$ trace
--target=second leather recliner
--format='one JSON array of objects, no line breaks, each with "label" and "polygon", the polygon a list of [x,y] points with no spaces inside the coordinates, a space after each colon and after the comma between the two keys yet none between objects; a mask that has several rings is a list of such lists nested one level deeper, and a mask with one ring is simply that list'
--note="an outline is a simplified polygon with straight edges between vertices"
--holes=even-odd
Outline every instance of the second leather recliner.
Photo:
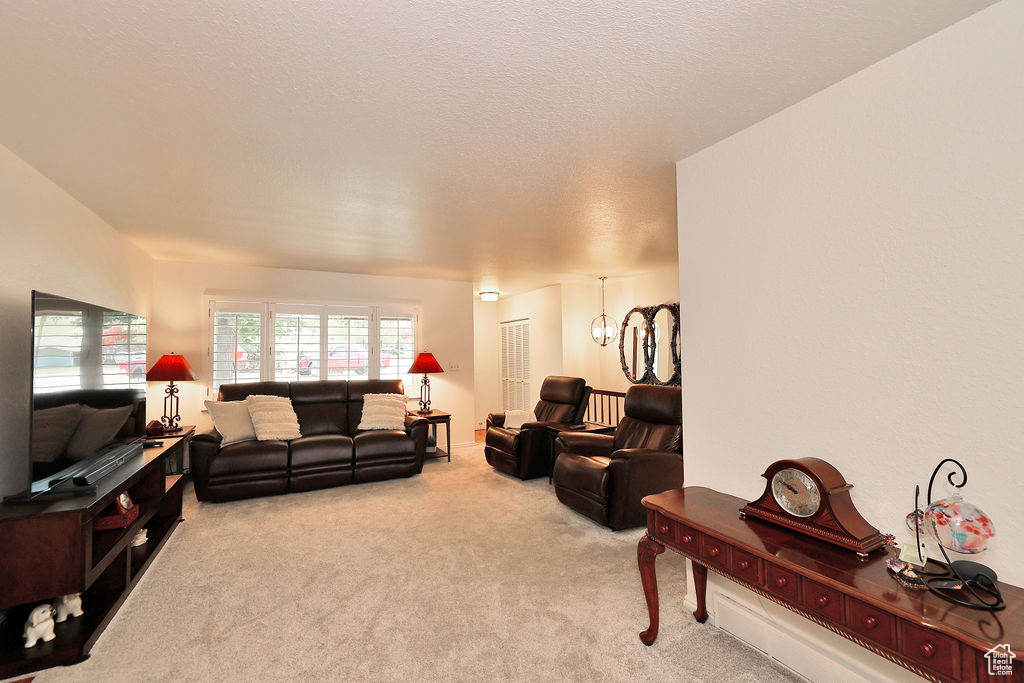
[{"label": "second leather recliner", "polygon": [[547,476],[554,434],[549,425],[567,429],[572,425],[582,423],[592,390],[581,377],[549,376],[543,382],[538,403],[534,410],[537,421],[524,423],[521,429],[509,429],[504,427],[505,413],[489,414],[487,420],[485,455],[487,462],[496,469],[524,479]]}]

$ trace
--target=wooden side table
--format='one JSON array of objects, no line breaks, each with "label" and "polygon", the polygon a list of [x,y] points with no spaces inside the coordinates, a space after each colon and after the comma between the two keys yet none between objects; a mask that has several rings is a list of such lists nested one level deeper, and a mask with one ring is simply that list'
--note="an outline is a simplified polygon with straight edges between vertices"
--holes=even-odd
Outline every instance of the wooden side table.
[{"label": "wooden side table", "polygon": [[658,636],[659,610],[654,558],[669,548],[691,560],[697,605],[694,618],[702,624],[708,617],[706,606],[707,572],[712,571],[753,592],[788,609],[929,680],[989,683],[1024,680],[1024,668],[1019,660],[1012,663],[1012,675],[996,676],[989,674],[986,654],[1004,648],[1017,652],[1024,652],[1024,589],[999,583],[1007,608],[994,612],[965,609],[923,591],[914,591],[897,584],[886,567],[887,550],[879,550],[862,559],[850,551],[757,519],[740,519],[739,510],[747,501],[702,487],[687,487],[644,497],[648,518],[647,534],[638,543],[638,565],[649,613],[649,627],[639,635],[642,642],[650,646]]},{"label": "wooden side table", "polygon": [[443,449],[436,445],[436,452],[432,455],[427,455],[426,458],[431,459],[438,459],[446,457],[449,463],[451,459],[450,426],[451,415],[446,412],[438,410],[432,410],[427,413],[422,413],[418,411],[410,411],[408,414],[426,419],[430,424],[435,441],[437,443],[437,425],[443,423],[446,428],[446,442],[447,450]]},{"label": "wooden side table", "polygon": [[184,465],[190,438],[196,432],[196,425],[181,425],[177,430],[158,435],[145,437],[147,440],[154,439],[158,440],[176,438],[183,438],[183,444],[182,448],[177,449],[173,458],[166,459],[167,467],[166,474],[185,474],[186,472]]}]

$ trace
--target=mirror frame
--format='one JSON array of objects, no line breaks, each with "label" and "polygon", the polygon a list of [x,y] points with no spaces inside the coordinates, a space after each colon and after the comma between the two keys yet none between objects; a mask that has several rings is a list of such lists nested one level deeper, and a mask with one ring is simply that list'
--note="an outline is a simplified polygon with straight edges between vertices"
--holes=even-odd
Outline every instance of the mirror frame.
[{"label": "mirror frame", "polygon": [[[633,308],[624,316],[620,331],[619,338],[620,364],[626,379],[632,384],[644,384],[664,386],[681,386],[681,363],[679,345],[680,322],[679,303],[673,303],[642,307],[638,306]],[[648,326],[654,327],[656,314],[663,309],[668,310],[672,318],[671,342],[670,343],[673,373],[669,379],[663,381],[657,377],[654,366],[654,356],[645,352],[644,356],[645,370],[639,379],[635,378],[630,371],[626,360],[625,347],[626,332],[628,328],[628,322],[633,313],[639,313]]]}]

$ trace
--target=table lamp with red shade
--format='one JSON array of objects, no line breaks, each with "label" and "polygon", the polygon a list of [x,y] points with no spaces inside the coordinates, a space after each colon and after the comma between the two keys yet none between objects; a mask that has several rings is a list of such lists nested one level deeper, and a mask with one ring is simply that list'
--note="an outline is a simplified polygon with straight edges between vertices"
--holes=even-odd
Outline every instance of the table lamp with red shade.
[{"label": "table lamp with red shade", "polygon": [[172,432],[180,429],[179,424],[180,419],[178,389],[174,381],[193,381],[197,379],[186,358],[180,355],[172,353],[163,355],[146,374],[146,381],[166,381],[170,383],[165,391],[164,406],[164,415],[160,418],[166,432]]},{"label": "table lamp with red shade", "polygon": [[424,376],[421,382],[420,403],[420,407],[419,414],[425,414],[430,413],[430,390],[428,374],[435,373],[443,373],[444,371],[434,356],[428,352],[423,352],[418,355],[409,369],[407,374],[416,374],[423,373]]}]

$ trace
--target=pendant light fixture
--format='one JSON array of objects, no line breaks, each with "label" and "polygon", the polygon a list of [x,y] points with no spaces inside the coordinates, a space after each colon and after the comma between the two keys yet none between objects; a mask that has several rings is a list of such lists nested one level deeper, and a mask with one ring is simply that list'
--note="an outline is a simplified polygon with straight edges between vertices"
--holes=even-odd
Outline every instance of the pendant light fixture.
[{"label": "pendant light fixture", "polygon": [[592,337],[597,343],[603,347],[608,345],[616,338],[618,331],[618,326],[614,320],[605,313],[605,285],[606,275],[599,278],[601,281],[601,314],[594,319],[591,324]]}]

